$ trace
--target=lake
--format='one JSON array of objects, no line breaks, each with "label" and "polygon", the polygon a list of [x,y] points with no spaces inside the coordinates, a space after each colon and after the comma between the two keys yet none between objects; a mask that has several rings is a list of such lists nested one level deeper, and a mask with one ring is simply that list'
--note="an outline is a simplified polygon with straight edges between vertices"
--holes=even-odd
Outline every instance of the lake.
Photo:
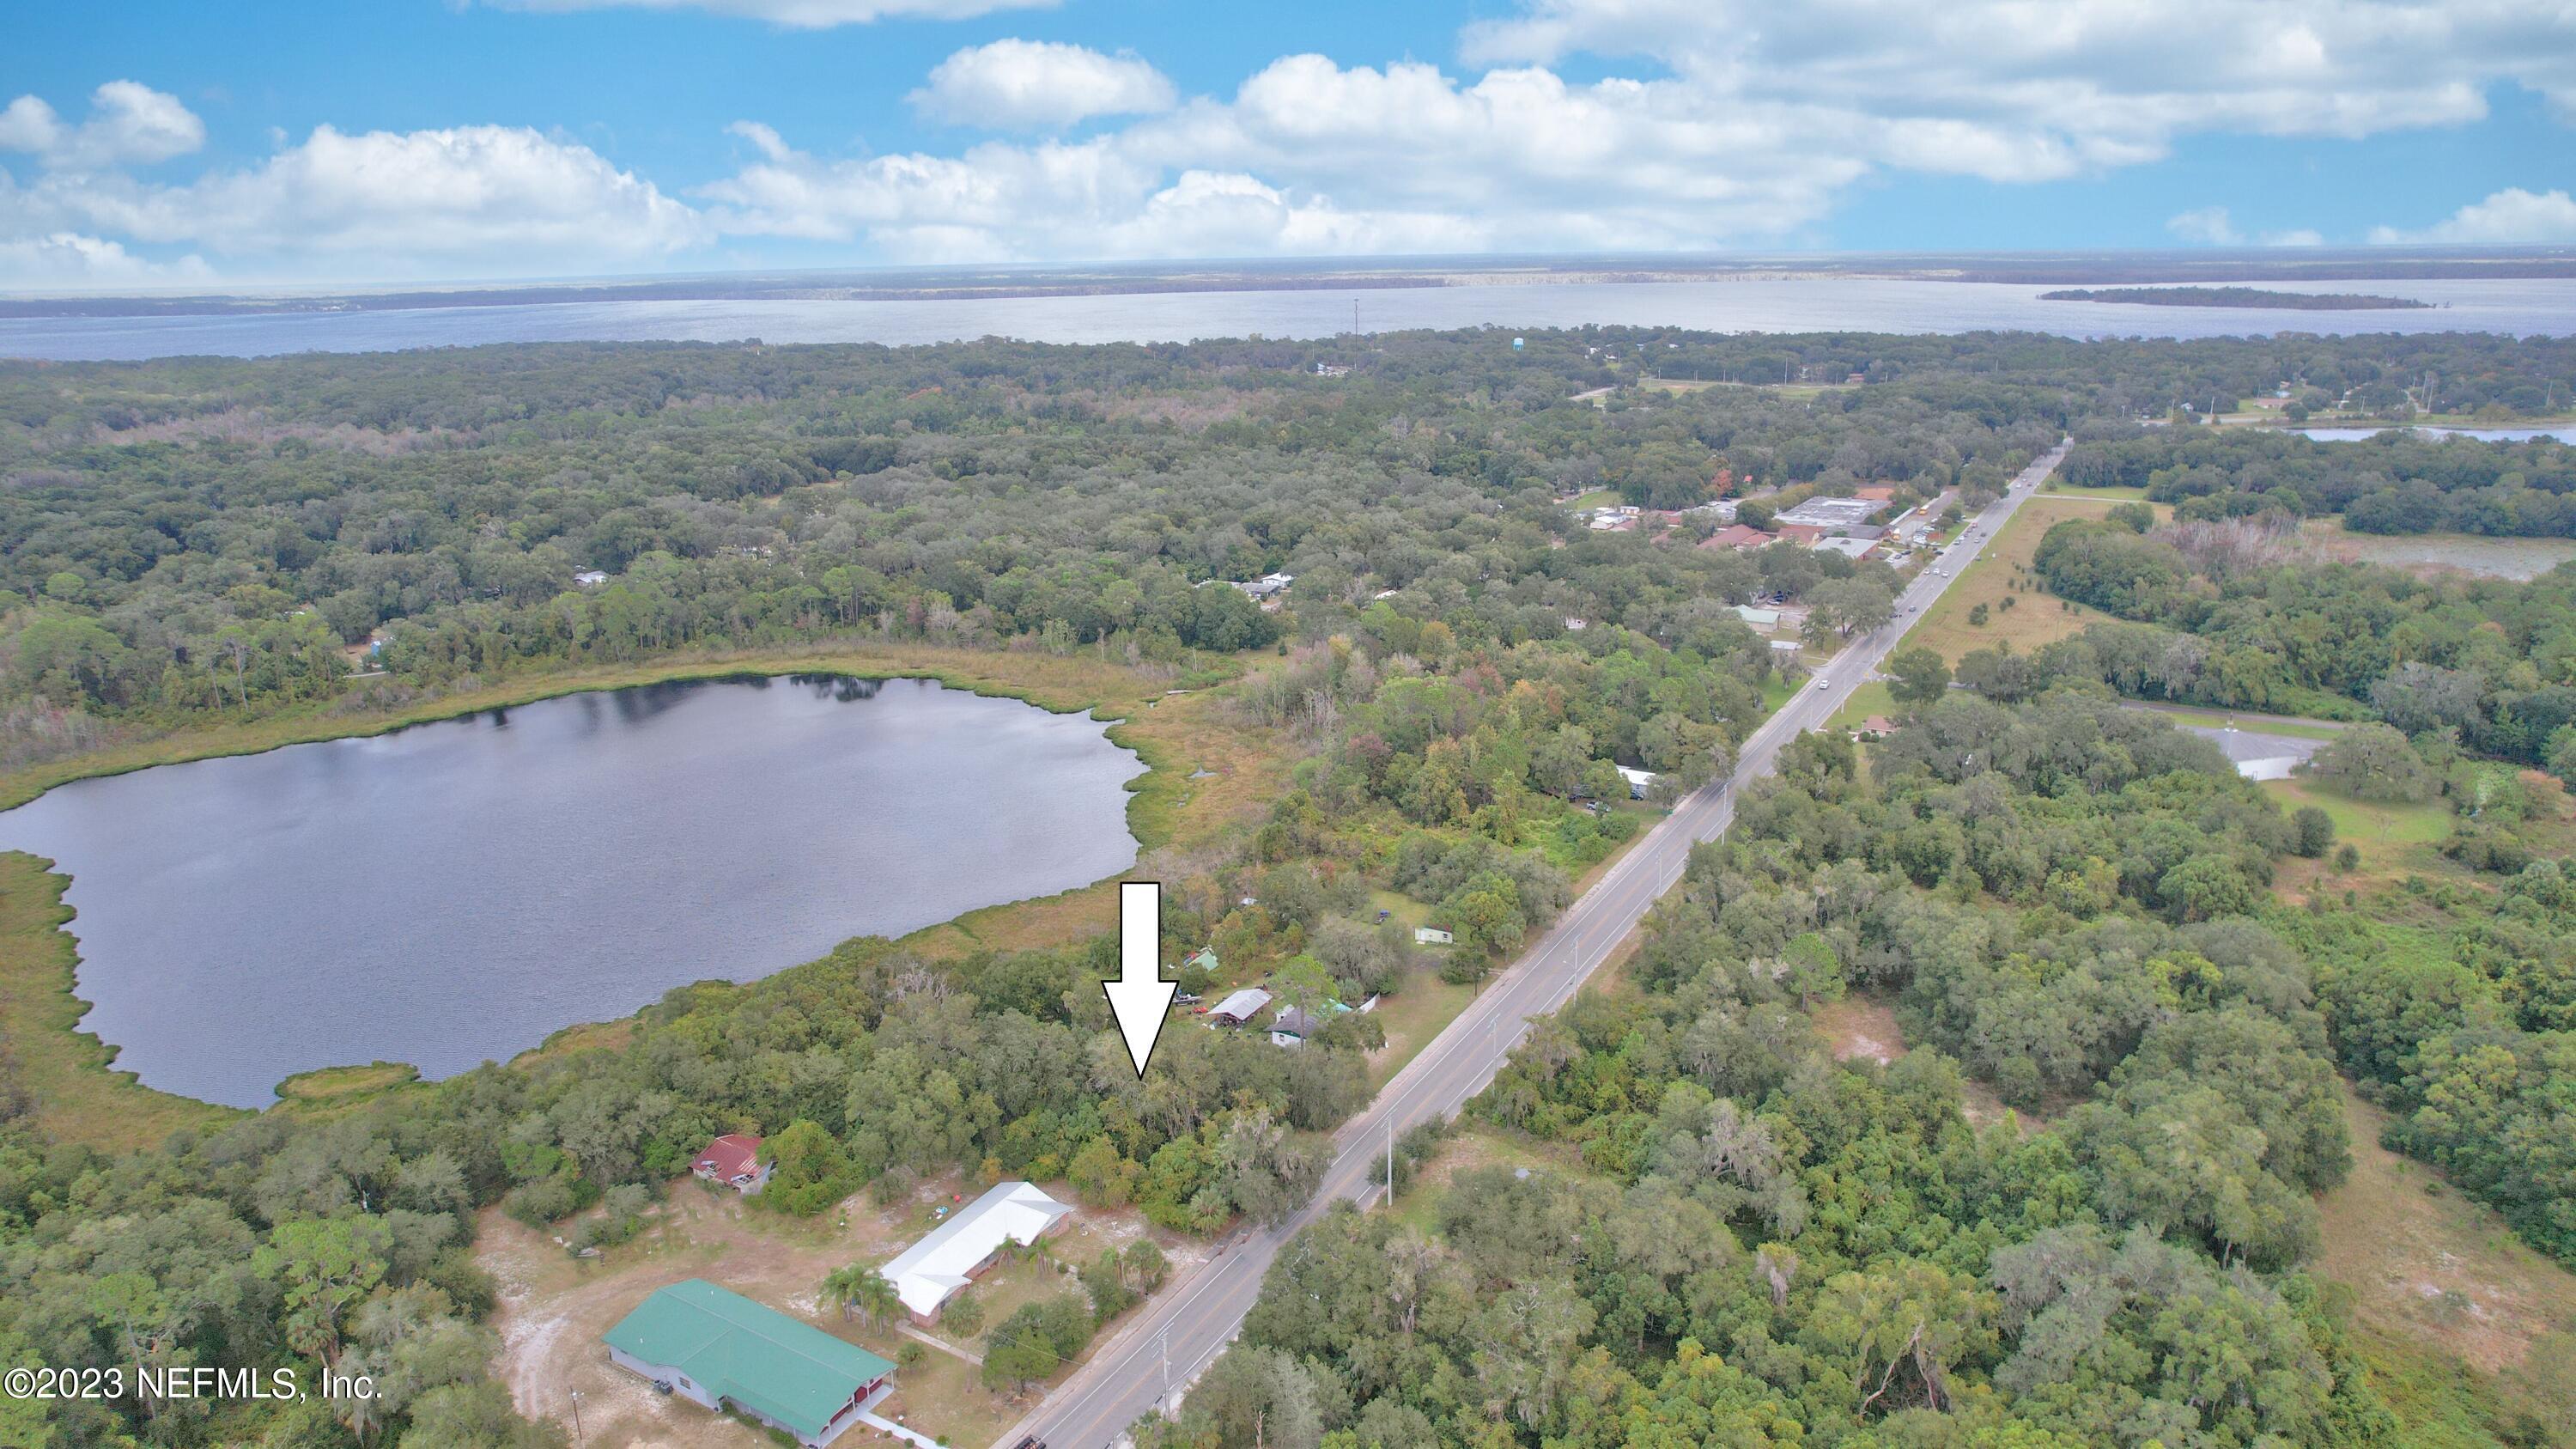
[{"label": "lake", "polygon": [[2403,428],[2383,426],[2314,426],[2294,430],[2312,439],[2331,442],[2363,441],[2389,431],[2413,431],[2436,437],[2495,442],[2522,442],[2540,438],[2562,440],[2571,430],[2560,427],[2435,427]]},{"label": "lake", "polygon": [[409,1062],[436,1078],[517,1054],[563,1026],[622,1017],[692,980],[755,978],[819,956],[852,935],[900,935],[976,908],[1080,887],[1127,869],[1136,859],[1123,786],[1146,768],[1094,721],[918,681],[796,677],[676,683],[573,695],[367,738],[316,743],[70,783],[0,817],[0,846],[48,856],[70,875],[86,1028],[122,1050],[117,1062],[155,1088],[231,1105],[262,1106],[292,1073],[374,1059]]},{"label": "lake", "polygon": [[[171,355],[253,356],[306,351],[369,351],[530,341],[622,340],[927,343],[998,336],[1057,343],[1150,342],[1245,336],[1324,338],[1348,330],[1356,295],[1363,330],[1571,327],[1597,323],[1736,332],[1862,331],[1941,334],[1985,330],[2028,330],[2082,337],[2200,338],[2251,334],[2474,331],[2561,336],[2576,334],[2576,279],[2372,282],[2371,290],[2437,303],[2431,310],[2330,312],[2040,301],[2052,286],[1852,277],[1664,282],[1487,283],[1347,292],[1329,288],[920,301],[638,301],[264,315],[0,320],[0,355],[65,360],[128,360]],[[2276,284],[2287,291],[2349,291],[2350,283]]]}]

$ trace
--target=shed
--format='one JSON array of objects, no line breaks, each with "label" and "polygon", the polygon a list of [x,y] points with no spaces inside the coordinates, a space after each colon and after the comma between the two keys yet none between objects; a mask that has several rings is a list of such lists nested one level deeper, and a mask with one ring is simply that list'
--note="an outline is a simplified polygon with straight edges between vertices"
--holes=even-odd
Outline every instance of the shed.
[{"label": "shed", "polygon": [[1414,938],[1416,945],[1449,945],[1453,943],[1453,936],[1450,931],[1436,927],[1424,926],[1415,928]]},{"label": "shed", "polygon": [[828,1445],[859,1418],[863,1404],[895,1368],[892,1363],[806,1323],[703,1280],[689,1279],[657,1290],[603,1335],[613,1362],[704,1407],[721,1412],[728,1406],[789,1434],[808,1449]]},{"label": "shed", "polygon": [[1778,627],[1781,617],[1780,610],[1739,605],[1733,608],[1742,621],[1753,628],[1768,630]]},{"label": "shed", "polygon": [[885,1265],[880,1272],[893,1285],[911,1317],[924,1324],[935,1321],[942,1306],[955,1293],[989,1268],[1006,1244],[1028,1245],[1060,1229],[1074,1210],[1025,1181],[1000,1183]]}]

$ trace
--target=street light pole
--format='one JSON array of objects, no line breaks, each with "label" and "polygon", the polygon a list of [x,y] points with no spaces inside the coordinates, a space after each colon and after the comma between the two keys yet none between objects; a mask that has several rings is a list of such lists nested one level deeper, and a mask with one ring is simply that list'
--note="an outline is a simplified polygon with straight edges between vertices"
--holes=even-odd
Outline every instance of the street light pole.
[{"label": "street light pole", "polygon": [[586,1436],[583,1430],[580,1409],[582,1394],[577,1391],[570,1392],[570,1398],[576,1423],[576,1440],[577,1446],[586,1442]]}]

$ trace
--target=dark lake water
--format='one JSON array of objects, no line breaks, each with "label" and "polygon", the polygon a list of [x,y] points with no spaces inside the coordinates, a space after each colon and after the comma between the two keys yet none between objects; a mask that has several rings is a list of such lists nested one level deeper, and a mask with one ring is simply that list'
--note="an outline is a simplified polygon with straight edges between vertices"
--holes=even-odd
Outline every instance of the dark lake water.
[{"label": "dark lake water", "polygon": [[[1322,288],[1004,299],[580,302],[539,305],[260,315],[0,320],[0,355],[66,360],[365,351],[552,340],[764,340],[774,343],[867,342],[901,345],[1000,336],[1055,343],[1155,342],[1245,336],[1328,338],[1350,328],[1353,293]],[[2576,279],[2372,281],[2366,290],[2436,303],[2432,309],[2351,312],[2151,306],[2041,300],[2048,286],[1860,277],[1655,282],[1482,283],[1360,292],[1361,330],[1570,327],[1596,323],[1744,332],[1863,331],[1936,334],[1998,329],[2104,336],[2195,338],[2259,334],[2465,331],[2563,336],[2576,333]],[[2282,291],[2353,291],[2355,283],[2265,283]]]},{"label": "dark lake water", "polygon": [[617,1018],[692,980],[754,978],[821,955],[851,935],[899,935],[975,908],[1085,886],[1134,863],[1123,785],[1145,769],[1091,720],[912,680],[877,682],[801,677],[674,684],[574,695],[365,739],[322,742],[69,784],[0,817],[0,845],[49,857],[70,874],[87,1028],[123,1050],[117,1063],[157,1088],[219,1102],[260,1107],[293,1072],[378,1059],[411,1062],[435,1078],[516,1054],[566,1025]]},{"label": "dark lake water", "polygon": [[2368,426],[2315,426],[2295,430],[2312,439],[2332,442],[2365,440],[2388,431],[2416,431],[2435,438],[2456,438],[2482,441],[2519,442],[2540,438],[2564,440],[2576,430],[2558,427],[2430,427],[2409,429]]}]

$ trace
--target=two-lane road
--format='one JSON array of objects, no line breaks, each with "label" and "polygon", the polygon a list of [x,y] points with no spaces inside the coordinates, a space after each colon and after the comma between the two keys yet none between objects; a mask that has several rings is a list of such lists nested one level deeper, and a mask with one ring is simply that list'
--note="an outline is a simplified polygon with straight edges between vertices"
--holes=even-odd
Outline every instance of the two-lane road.
[{"label": "two-lane road", "polygon": [[1257,1297],[1264,1274],[1281,1246],[1339,1199],[1367,1201],[1381,1191],[1368,1182],[1369,1165],[1383,1154],[1388,1139],[1427,1119],[1451,1115],[1488,1084],[1532,1019],[1553,1013],[1608,959],[1682,873],[1693,845],[1716,837],[1732,822],[1738,785],[1771,774],[1786,743],[1828,720],[2058,463],[2063,443],[2021,474],[2004,496],[1974,518],[1957,541],[1933,557],[1899,596],[1893,622],[1850,643],[1744,742],[1733,775],[1690,796],[1574,903],[1530,951],[1500,976],[1333,1138],[1333,1154],[1314,1201],[1277,1229],[1241,1231],[1213,1258],[1153,1298],[1133,1321],[997,1444],[1008,1449],[1032,1436],[1052,1449],[1098,1449],[1116,1442],[1137,1418],[1164,1406],[1224,1349]]}]

